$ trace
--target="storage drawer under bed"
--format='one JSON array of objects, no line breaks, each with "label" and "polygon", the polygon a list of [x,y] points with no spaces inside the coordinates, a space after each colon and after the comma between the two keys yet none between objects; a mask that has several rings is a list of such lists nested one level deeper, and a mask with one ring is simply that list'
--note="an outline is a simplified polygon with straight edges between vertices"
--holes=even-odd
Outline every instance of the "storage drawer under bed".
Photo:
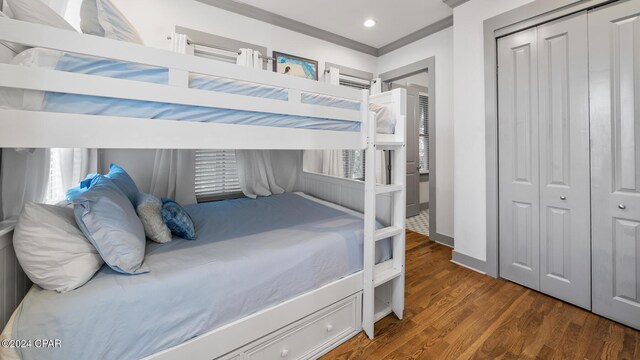
[{"label": "storage drawer under bed", "polygon": [[254,342],[237,351],[226,355],[221,359],[246,360],[302,359],[315,359],[332,349],[361,331],[361,293],[357,293],[304,318],[276,332]]}]

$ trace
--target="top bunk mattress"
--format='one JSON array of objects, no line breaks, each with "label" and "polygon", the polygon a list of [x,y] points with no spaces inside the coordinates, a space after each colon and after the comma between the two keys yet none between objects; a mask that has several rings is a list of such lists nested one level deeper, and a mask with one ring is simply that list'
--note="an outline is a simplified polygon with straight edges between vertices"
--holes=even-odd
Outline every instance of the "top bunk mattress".
[{"label": "top bunk mattress", "polygon": [[[0,88],[0,108],[5,108],[52,112],[154,119],[268,126],[322,130],[360,132],[360,122],[259,112],[234,110],[199,106],[194,106],[61,93],[29,91],[14,89]],[[38,48],[34,48],[25,51],[15,57],[11,64],[52,69],[69,72],[162,84],[168,84],[168,70],[144,65],[77,55]],[[253,83],[195,74],[190,74],[189,84],[191,88],[249,96],[288,101],[288,89],[274,87]],[[360,102],[335,97],[306,93],[302,93],[302,103],[354,110],[360,110]]]},{"label": "top bunk mattress", "polygon": [[[63,294],[33,286],[21,303],[2,336],[17,339],[60,339],[63,346],[55,349],[17,348],[21,359],[138,359],[177,345],[214,329],[322,286],[361,270],[363,266],[363,220],[361,214],[301,193],[286,193],[257,199],[240,199],[186,206],[196,225],[197,241],[188,241],[177,238],[166,244],[148,243],[145,261],[152,271],[146,274],[130,276],[117,273],[105,266],[85,285],[73,291]],[[391,243],[388,239],[376,243],[376,264],[391,258]],[[0,349],[0,358],[9,358],[9,349]]]}]

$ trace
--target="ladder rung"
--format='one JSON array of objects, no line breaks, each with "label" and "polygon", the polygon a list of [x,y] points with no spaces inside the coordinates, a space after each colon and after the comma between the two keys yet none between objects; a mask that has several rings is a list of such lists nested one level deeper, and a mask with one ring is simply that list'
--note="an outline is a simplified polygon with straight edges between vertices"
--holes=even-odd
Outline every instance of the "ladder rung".
[{"label": "ladder rung", "polygon": [[376,287],[383,284],[388,282],[396,278],[401,275],[401,269],[395,268],[393,265],[393,259],[392,259],[379,264],[374,267],[374,286]]},{"label": "ladder rung", "polygon": [[400,191],[403,189],[403,185],[393,184],[387,185],[383,185],[377,184],[376,187],[376,194],[382,194],[396,192]]},{"label": "ladder rung", "polygon": [[403,230],[403,228],[396,226],[389,226],[391,227],[386,227],[375,231],[374,237],[374,241],[378,241],[394,236],[401,234]]},{"label": "ladder rung", "polygon": [[403,146],[405,144],[401,141],[379,141],[375,143],[378,150],[389,149],[399,148]]},{"label": "ladder rung", "polygon": [[392,310],[391,305],[378,299],[375,299],[374,312],[374,322],[376,322],[380,320],[386,316],[392,313]]}]

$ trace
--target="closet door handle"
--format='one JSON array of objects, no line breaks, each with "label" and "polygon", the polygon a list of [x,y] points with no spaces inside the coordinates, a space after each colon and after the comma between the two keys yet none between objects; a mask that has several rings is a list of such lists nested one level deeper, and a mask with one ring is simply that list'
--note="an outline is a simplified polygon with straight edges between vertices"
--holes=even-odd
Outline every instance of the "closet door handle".
[{"label": "closet door handle", "polygon": [[560,196],[560,199],[564,201],[565,200],[567,199],[566,196]]},{"label": "closet door handle", "polygon": [[624,210],[626,209],[626,205],[624,204],[619,204],[618,207],[619,209]]}]

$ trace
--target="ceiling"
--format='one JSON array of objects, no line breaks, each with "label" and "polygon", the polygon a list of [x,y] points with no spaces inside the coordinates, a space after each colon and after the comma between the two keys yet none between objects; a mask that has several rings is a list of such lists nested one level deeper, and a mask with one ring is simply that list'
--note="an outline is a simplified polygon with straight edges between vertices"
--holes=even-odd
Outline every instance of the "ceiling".
[{"label": "ceiling", "polygon": [[[453,10],[441,0],[326,0],[319,1],[280,0],[235,0],[303,23],[356,41],[377,48],[381,47],[395,41],[451,15]],[[362,23],[369,18],[375,19],[377,23],[373,28],[365,28]]]}]

